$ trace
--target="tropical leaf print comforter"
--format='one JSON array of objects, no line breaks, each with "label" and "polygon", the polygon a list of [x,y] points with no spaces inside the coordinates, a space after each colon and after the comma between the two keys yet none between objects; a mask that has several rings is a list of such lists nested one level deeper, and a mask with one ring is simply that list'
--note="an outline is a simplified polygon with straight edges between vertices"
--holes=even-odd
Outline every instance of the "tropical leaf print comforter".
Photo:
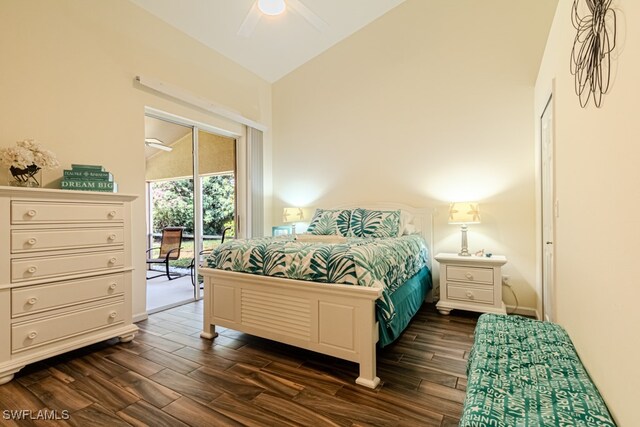
[{"label": "tropical leaf print comforter", "polygon": [[333,244],[295,241],[292,236],[283,236],[244,240],[234,240],[226,242],[215,249],[207,259],[208,267],[217,269],[317,282],[346,284],[379,288],[383,290],[382,298],[376,302],[385,322],[392,322],[396,314],[391,296],[396,289],[427,265],[428,253],[424,239],[417,234],[392,238],[348,238],[345,243]]}]

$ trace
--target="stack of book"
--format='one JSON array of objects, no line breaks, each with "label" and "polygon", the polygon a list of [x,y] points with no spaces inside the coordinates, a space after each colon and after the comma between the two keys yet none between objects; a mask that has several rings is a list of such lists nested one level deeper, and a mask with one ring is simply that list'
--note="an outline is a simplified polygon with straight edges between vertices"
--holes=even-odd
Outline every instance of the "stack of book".
[{"label": "stack of book", "polygon": [[117,192],[117,184],[113,180],[113,175],[101,166],[97,165],[88,165],[72,164],[72,170],[64,170],[64,176],[61,185],[62,189],[85,191]]}]

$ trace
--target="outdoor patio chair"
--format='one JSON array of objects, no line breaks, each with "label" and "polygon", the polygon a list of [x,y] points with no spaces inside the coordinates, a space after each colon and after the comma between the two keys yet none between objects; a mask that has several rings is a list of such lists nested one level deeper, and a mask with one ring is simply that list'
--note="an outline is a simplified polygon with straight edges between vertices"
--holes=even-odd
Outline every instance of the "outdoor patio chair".
[{"label": "outdoor patio chair", "polygon": [[[169,280],[183,276],[177,273],[171,273],[169,269],[169,261],[179,259],[182,242],[182,239],[184,227],[164,227],[162,233],[160,247],[155,247],[147,250],[147,258],[146,262],[148,265],[155,264],[164,264],[166,272],[155,276],[149,277],[146,279],[152,279],[166,275]],[[157,258],[150,256],[151,252],[159,249],[159,253]]]},{"label": "outdoor patio chair", "polygon": [[[200,261],[204,260],[211,250],[200,250],[198,258],[193,258],[191,262],[190,268],[190,272],[192,284],[194,288],[194,299],[196,296],[196,286],[195,267],[196,259]],[[221,241],[221,245],[225,240],[226,234],[232,227],[226,227],[223,231]]]}]

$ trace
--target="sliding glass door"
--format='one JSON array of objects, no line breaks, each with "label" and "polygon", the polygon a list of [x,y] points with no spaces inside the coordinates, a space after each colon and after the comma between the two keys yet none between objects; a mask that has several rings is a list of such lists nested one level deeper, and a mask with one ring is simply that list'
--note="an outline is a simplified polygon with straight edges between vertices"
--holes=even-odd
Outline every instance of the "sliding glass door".
[{"label": "sliding glass door", "polygon": [[[212,133],[201,129],[197,129],[197,140],[195,144],[194,157],[197,161],[196,194],[197,205],[196,217],[199,225],[198,244],[198,259],[202,262],[210,251],[221,243],[223,239],[235,238],[236,234],[236,139]],[[201,278],[198,273],[200,262],[194,262],[194,276],[197,283],[196,295],[199,299]]]},{"label": "sliding glass door", "polygon": [[234,238],[236,233],[236,138],[220,135],[192,123],[149,114],[145,119],[145,141],[147,153],[146,169],[148,222],[148,253],[161,256],[160,251],[149,250],[162,245],[162,231],[172,227],[182,227],[182,238],[179,251],[174,251],[167,265],[158,263],[157,268],[166,270],[164,275],[157,272],[148,272],[147,289],[147,312],[153,312],[201,298],[200,279],[198,273],[199,265],[209,251],[220,243],[223,238]]}]

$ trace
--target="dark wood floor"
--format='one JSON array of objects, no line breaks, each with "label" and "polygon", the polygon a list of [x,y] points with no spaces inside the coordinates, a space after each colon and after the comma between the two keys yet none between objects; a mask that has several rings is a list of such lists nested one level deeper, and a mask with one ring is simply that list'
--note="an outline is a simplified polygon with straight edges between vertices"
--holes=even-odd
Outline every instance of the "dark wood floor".
[{"label": "dark wood floor", "polygon": [[[378,352],[378,374],[383,383],[376,389],[370,390],[353,384],[358,372],[356,364],[298,349],[222,328],[214,343],[200,338],[202,303],[197,302],[152,315],[147,321],[137,324],[142,329],[133,342],[125,344],[109,342],[96,345],[28,366],[10,383],[0,386],[0,425],[39,426],[216,426],[221,425],[280,426],[294,425],[313,426],[456,426],[461,413],[466,384],[465,367],[477,315],[454,312],[449,316],[440,316],[432,305],[425,305],[399,340],[391,346]],[[8,410],[30,410],[34,418],[42,408],[67,420],[8,420]]]}]

